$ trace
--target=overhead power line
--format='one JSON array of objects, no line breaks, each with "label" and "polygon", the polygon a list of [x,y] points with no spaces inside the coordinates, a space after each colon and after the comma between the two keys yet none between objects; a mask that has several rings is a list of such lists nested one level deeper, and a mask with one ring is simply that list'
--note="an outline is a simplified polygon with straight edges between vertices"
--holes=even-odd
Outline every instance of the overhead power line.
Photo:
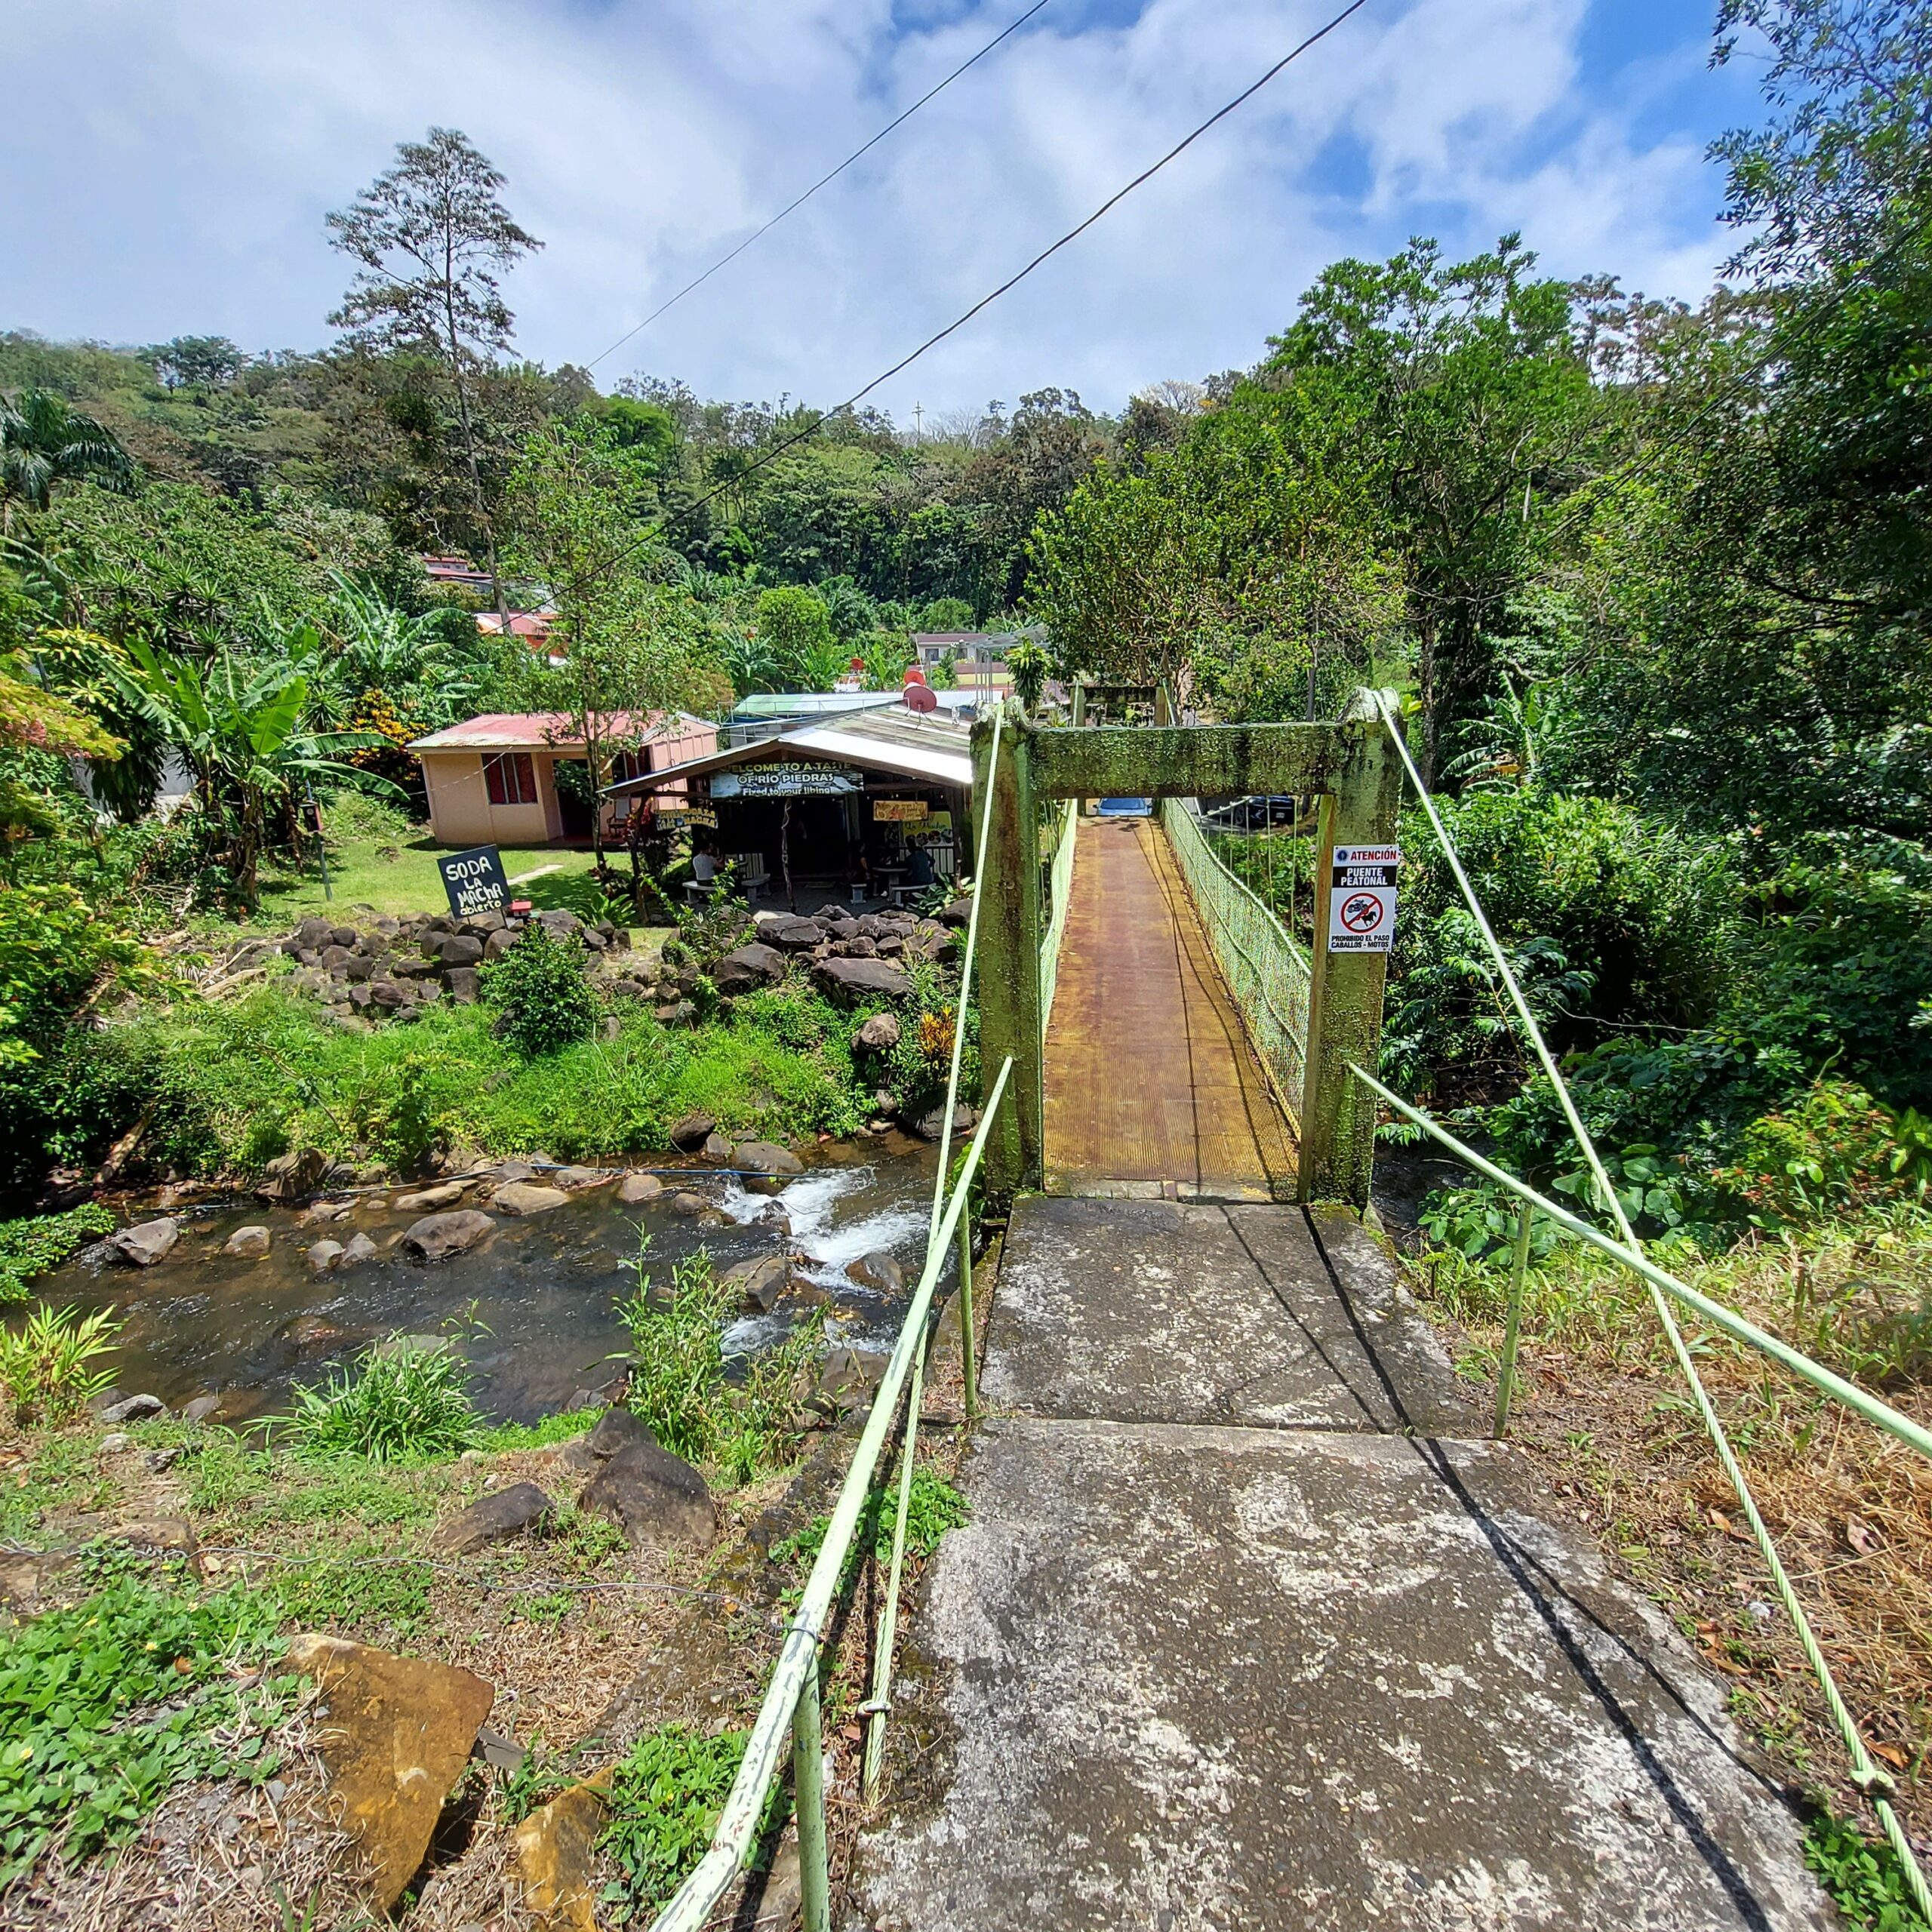
[{"label": "overhead power line", "polygon": [[660,530],[687,519],[721,495],[742,488],[746,479],[817,432],[828,420],[849,411],[1003,297],[1190,147],[1195,142],[1247,102],[1303,54],[1367,5],[1368,0],[1352,0],[1084,218],[1035,255],[1020,269],[948,324],[832,409],[817,414],[808,424],[766,448],[742,472],[688,503],[661,525],[631,542],[574,582],[574,587],[610,570],[648,542]]},{"label": "overhead power line", "polygon": [[1032,5],[848,156],[691,281],[683,286],[586,365],[592,369],[746,251],[893,132],[955,80],[989,54],[1050,3],[1050,0],[1035,0]]}]

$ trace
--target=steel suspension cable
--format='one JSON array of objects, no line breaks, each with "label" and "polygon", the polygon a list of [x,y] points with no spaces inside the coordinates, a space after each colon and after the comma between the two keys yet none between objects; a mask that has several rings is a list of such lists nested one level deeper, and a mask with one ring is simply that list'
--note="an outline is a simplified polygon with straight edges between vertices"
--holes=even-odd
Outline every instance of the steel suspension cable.
[{"label": "steel suspension cable", "polygon": [[742,472],[695,498],[661,524],[650,528],[571,581],[565,590],[573,590],[610,571],[671,525],[688,518],[718,497],[742,488],[747,478],[814,435],[829,420],[851,409],[996,302],[1177,158],[1204,134],[1266,87],[1284,70],[1368,4],[1368,0],[1351,1],[1081,220],[1038,253],[1021,268],[955,318],[832,408],[817,414],[809,423],[764,450]]},{"label": "steel suspension cable", "polygon": [[[1890,1799],[1894,1781],[1872,1760],[1779,1554],[1729,1438],[1706,1389],[1662,1288],[1644,1276],[1645,1287],[1703,1422],[1822,1693],[1852,1766],[1853,1782],[1869,1799],[1921,1912],[1932,1922],[1932,1890]],[[1400,758],[1489,952],[1494,960],[1527,1038],[1552,1087],[1603,1201],[1630,1251],[1641,1255],[1642,1246],[1513,971],[1466,875],[1458,854],[1410,752],[1392,705],[1380,694],[1377,700]]]},{"label": "steel suspension cable", "polygon": [[1050,0],[1036,0],[1029,8],[872,137],[720,258],[681,288],[584,366],[595,368],[752,245],[884,139],[1050,4]]},{"label": "steel suspension cable", "polygon": [[[869,1797],[875,1788],[882,1764],[898,1604],[923,1392],[925,1352],[922,1346],[913,1359],[909,1386],[906,1419],[888,1580],[881,1609],[871,1697],[866,1712],[869,1721],[862,1767],[862,1789]],[[943,1211],[978,928],[1004,708],[996,709],[987,768],[988,780],[974,860],[974,876],[958,1000],[955,1005],[950,1064],[928,1232],[928,1252],[937,1239]],[[961,1223],[971,1239],[969,1214]]]}]

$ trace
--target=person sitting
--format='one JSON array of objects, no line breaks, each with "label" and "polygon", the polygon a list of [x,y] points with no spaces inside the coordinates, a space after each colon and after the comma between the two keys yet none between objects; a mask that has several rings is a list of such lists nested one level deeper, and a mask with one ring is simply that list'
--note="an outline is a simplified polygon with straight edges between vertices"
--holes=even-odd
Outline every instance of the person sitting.
[{"label": "person sitting", "polygon": [[906,869],[906,882],[909,887],[918,888],[930,888],[937,883],[937,875],[930,855],[923,846],[914,845],[909,849]]},{"label": "person sitting", "polygon": [[718,861],[707,841],[701,841],[694,845],[692,860],[693,882],[709,891],[715,887],[718,874]]}]

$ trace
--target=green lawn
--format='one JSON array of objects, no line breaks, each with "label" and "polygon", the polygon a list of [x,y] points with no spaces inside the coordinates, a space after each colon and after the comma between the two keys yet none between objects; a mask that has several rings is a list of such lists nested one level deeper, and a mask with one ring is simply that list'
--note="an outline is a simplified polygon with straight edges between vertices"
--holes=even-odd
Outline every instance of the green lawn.
[{"label": "green lawn", "polygon": [[[447,899],[435,863],[444,850],[417,827],[401,833],[333,835],[327,842],[331,897],[327,897],[313,864],[301,873],[265,863],[260,878],[260,906],[254,924],[281,930],[312,914],[362,907],[392,915],[447,909]],[[587,849],[501,848],[505,869],[513,884],[525,875],[543,871],[515,888],[517,896],[529,899],[537,909],[565,908],[586,916],[593,912],[592,855]]]}]

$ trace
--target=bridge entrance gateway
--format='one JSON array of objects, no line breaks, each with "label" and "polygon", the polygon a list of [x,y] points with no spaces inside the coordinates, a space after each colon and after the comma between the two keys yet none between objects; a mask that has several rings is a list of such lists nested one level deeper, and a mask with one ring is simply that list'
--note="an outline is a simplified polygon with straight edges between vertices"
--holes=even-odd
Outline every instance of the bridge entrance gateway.
[{"label": "bridge entrance gateway", "polygon": [[[1338,721],[1305,724],[1041,729],[1011,710],[997,733],[983,720],[974,733],[976,797],[992,798],[991,832],[981,854],[981,1048],[988,1068],[1012,1056],[1011,1103],[986,1150],[990,1186],[1120,1192],[1164,1185],[1196,1198],[1368,1201],[1376,1103],[1347,1070],[1377,1058],[1386,955],[1327,950],[1327,882],[1335,845],[1389,844],[1395,835],[1402,773],[1380,703],[1364,691]],[[1287,934],[1263,935],[1276,958],[1257,958],[1232,920],[1204,924],[1191,900],[1207,889],[1187,808],[1192,800],[1252,793],[1319,797],[1314,949],[1284,1011],[1284,982],[1298,975]],[[1163,822],[1083,820],[1077,801],[1106,796],[1152,799]]]}]

